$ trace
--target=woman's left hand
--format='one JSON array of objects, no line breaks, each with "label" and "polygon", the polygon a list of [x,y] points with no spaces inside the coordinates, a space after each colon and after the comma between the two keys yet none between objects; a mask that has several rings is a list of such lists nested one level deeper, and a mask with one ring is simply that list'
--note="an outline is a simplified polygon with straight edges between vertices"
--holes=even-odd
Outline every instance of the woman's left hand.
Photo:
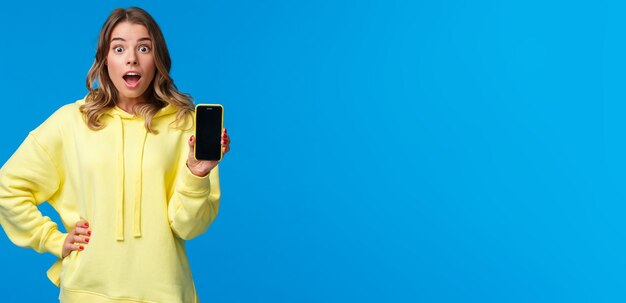
[{"label": "woman's left hand", "polygon": [[[201,177],[208,175],[211,170],[216,167],[219,161],[205,160],[197,160],[195,157],[195,136],[191,136],[188,142],[189,146],[189,154],[187,162],[187,166],[194,175]],[[221,144],[222,146],[222,158],[230,149],[230,138],[227,134],[227,130],[224,128],[222,132]]]}]

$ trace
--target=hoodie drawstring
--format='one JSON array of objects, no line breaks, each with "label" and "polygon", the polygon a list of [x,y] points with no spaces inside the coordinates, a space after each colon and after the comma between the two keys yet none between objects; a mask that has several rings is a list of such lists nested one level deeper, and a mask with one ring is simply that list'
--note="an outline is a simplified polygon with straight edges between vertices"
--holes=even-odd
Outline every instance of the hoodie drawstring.
[{"label": "hoodie drawstring", "polygon": [[[125,180],[124,136],[124,128],[122,120],[119,115],[114,115],[114,124],[118,133],[117,148],[117,157],[118,185],[116,207],[116,239],[119,241],[124,241],[124,204],[125,188],[124,184]],[[135,184],[134,206],[133,207],[134,212],[133,219],[133,237],[142,237],[141,226],[142,180],[143,160],[143,156],[145,144],[147,137],[147,130],[143,127],[143,135],[139,142],[140,146],[137,164],[137,169],[138,175]]]},{"label": "hoodie drawstring", "polygon": [[117,199],[116,216],[116,238],[119,242],[124,240],[124,131],[123,124],[120,117],[118,115],[114,115],[114,123],[117,129],[118,134],[117,147],[117,159],[118,181]]},{"label": "hoodie drawstring", "polygon": [[134,213],[134,222],[133,233],[134,237],[142,237],[141,228],[141,212],[142,190],[142,184],[143,158],[143,154],[146,140],[147,136],[147,130],[143,126],[143,137],[141,141],[139,153],[138,170],[138,176],[136,182]]}]

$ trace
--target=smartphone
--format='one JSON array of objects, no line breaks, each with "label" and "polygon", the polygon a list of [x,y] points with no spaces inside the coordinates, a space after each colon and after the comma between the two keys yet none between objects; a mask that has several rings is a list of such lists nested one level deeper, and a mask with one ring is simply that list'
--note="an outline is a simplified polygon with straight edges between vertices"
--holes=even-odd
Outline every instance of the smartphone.
[{"label": "smartphone", "polygon": [[201,160],[210,160],[219,161],[222,157],[222,153],[221,138],[223,126],[223,106],[219,104],[198,104],[196,107],[195,139],[196,137],[195,154],[196,159]]}]

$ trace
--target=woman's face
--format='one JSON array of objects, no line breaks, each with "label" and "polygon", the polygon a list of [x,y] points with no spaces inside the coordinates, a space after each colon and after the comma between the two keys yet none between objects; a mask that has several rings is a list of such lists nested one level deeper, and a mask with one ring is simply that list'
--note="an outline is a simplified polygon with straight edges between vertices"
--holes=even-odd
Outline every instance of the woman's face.
[{"label": "woman's face", "polygon": [[152,40],[145,26],[128,22],[121,22],[112,30],[110,45],[106,59],[108,74],[118,92],[118,98],[127,101],[135,101],[140,102],[145,101],[144,94],[151,83],[155,75],[155,65],[154,61]]}]

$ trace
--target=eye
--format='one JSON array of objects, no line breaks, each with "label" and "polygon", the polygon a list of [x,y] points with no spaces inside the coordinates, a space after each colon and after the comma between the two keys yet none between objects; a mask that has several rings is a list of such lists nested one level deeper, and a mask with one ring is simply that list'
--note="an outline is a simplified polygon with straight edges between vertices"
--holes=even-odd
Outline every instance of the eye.
[{"label": "eye", "polygon": [[120,46],[117,46],[113,48],[113,51],[116,53],[122,53],[124,50],[124,48]]},{"label": "eye", "polygon": [[141,45],[139,48],[139,52],[143,53],[146,54],[144,53],[149,53],[151,49],[149,46],[145,45]]}]

